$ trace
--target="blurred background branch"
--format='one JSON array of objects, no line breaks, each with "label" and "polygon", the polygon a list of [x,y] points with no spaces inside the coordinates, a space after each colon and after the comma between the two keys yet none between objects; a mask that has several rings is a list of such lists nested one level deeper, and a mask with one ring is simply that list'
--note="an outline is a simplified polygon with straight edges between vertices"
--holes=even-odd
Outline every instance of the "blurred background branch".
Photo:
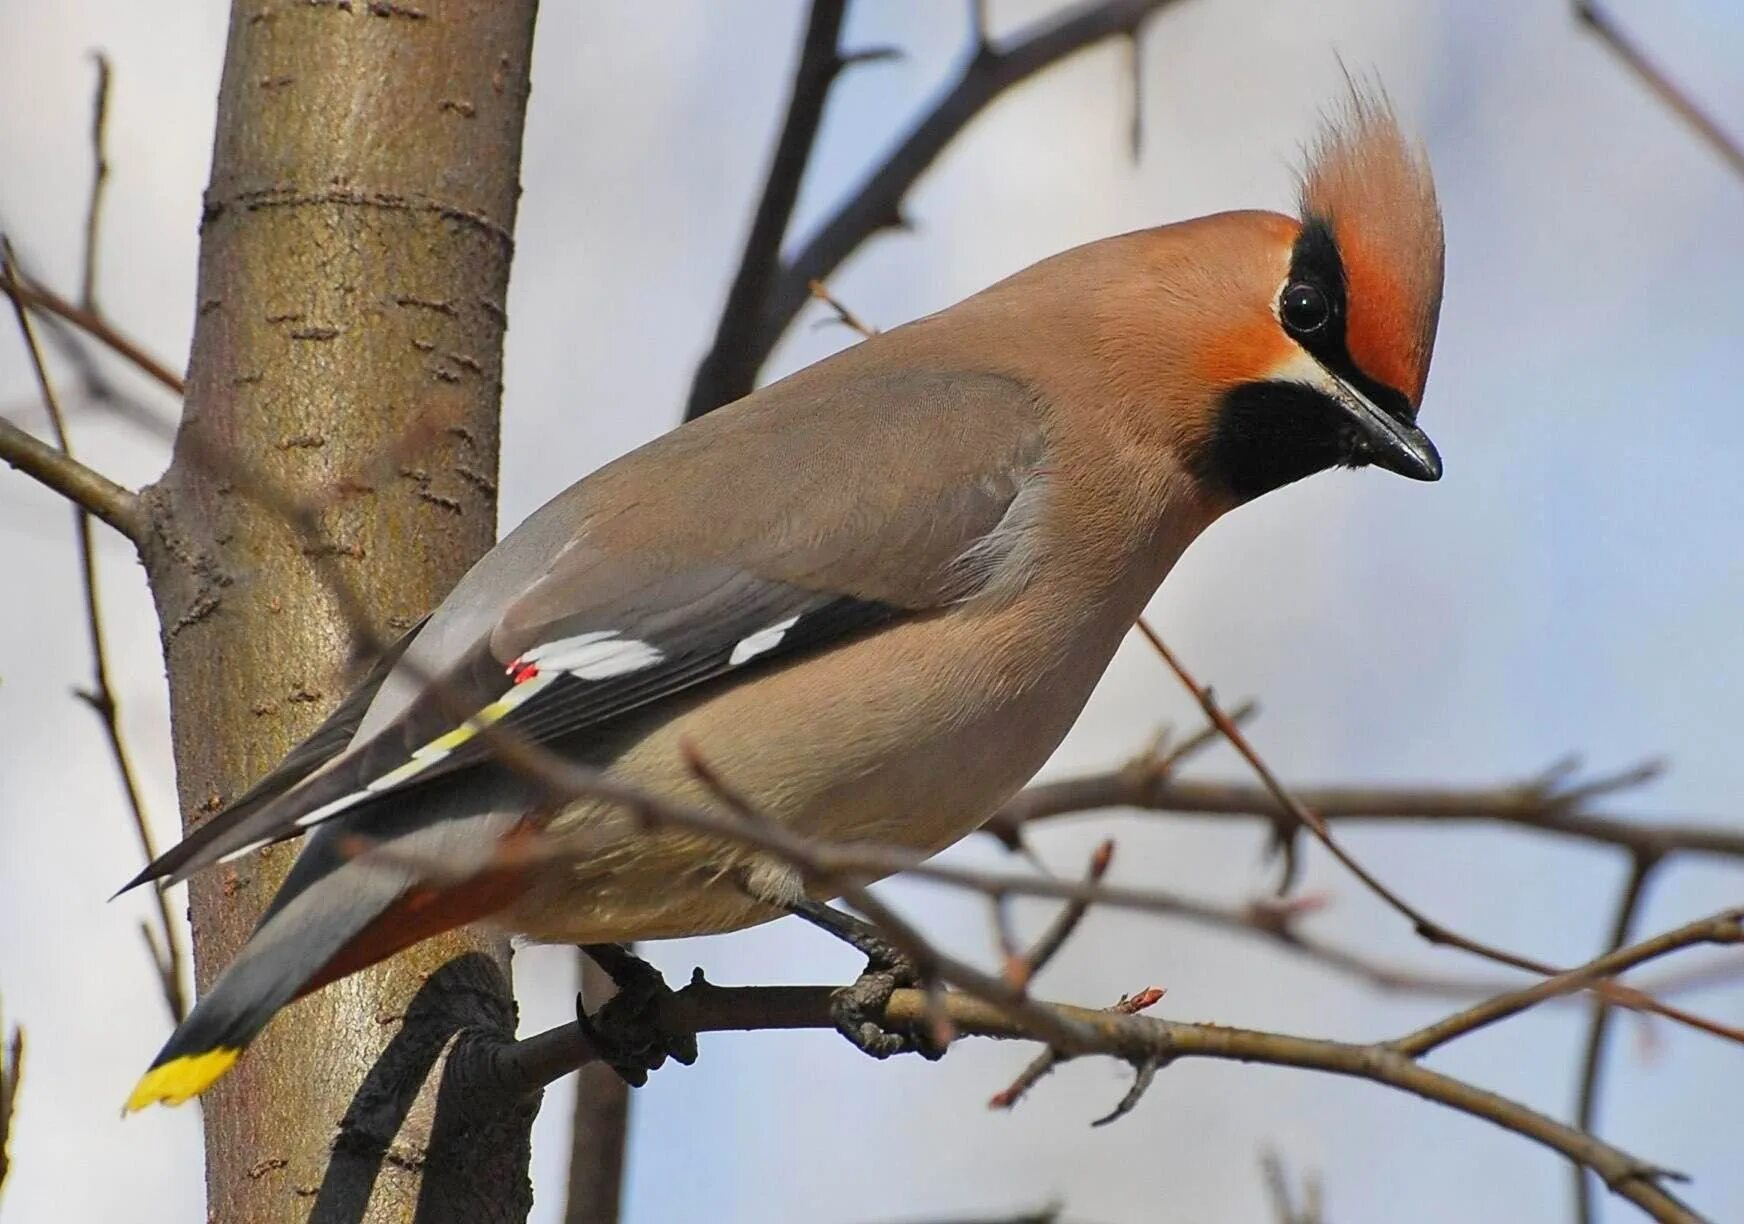
[{"label": "blurred background branch", "polygon": [[[914,184],[977,116],[1013,86],[1080,51],[1112,37],[1136,39],[1147,20],[1179,0],[1099,0],[1074,4],[1007,41],[996,42],[987,37],[984,6],[970,4],[973,44],[958,76],[889,152],[880,158],[791,258],[781,258],[783,241],[830,85],[842,68],[869,56],[839,53],[834,44],[845,6],[842,0],[819,0],[813,5],[786,118],[749,238],[712,343],[697,368],[685,413],[687,421],[749,393],[778,341],[810,298],[813,282],[827,282],[841,265],[870,238],[883,231],[908,228],[900,207]],[[869,58],[889,58],[882,50]]]}]

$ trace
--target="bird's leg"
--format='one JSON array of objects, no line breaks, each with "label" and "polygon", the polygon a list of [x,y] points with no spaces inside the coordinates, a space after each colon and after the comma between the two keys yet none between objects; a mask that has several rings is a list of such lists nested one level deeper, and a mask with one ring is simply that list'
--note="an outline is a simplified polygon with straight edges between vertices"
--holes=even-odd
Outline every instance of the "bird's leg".
[{"label": "bird's leg", "polygon": [[583,944],[580,949],[616,983],[617,993],[590,1016],[581,995],[576,996],[577,1025],[598,1056],[632,1087],[644,1085],[649,1071],[659,1068],[669,1056],[685,1066],[694,1063],[699,1055],[694,1034],[673,1035],[663,1032],[658,1025],[657,1007],[662,998],[674,993],[654,967],[621,944]]},{"label": "bird's leg", "polygon": [[886,939],[875,927],[827,904],[806,898],[787,902],[784,908],[855,948],[867,957],[867,967],[852,985],[836,990],[832,996],[832,1015],[836,1028],[856,1047],[874,1058],[883,1059],[899,1053],[914,1052],[932,1061],[941,1058],[945,1050],[922,1031],[888,1028],[882,1020],[885,1009],[895,989],[922,985],[922,975],[912,959]]}]

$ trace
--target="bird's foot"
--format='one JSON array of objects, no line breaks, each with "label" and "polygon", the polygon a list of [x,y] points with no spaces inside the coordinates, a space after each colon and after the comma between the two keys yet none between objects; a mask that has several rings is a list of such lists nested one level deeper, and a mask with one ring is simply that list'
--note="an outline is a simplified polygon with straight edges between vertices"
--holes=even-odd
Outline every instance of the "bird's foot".
[{"label": "bird's foot", "polygon": [[603,1062],[610,1066],[626,1083],[637,1088],[645,1083],[649,1072],[661,1066],[669,1057],[686,1066],[695,1062],[699,1054],[694,1034],[670,1034],[659,1027],[658,1004],[674,993],[654,967],[619,944],[589,944],[581,948],[615,983],[619,991],[590,1016],[580,995],[577,999],[577,1022],[582,1034]]},{"label": "bird's foot", "polygon": [[792,912],[849,944],[867,957],[867,966],[855,982],[832,993],[831,1012],[835,1027],[858,1049],[877,1060],[903,1053],[916,1053],[933,1062],[944,1056],[945,1048],[923,1029],[889,1027],[884,1018],[889,999],[897,989],[923,986],[925,980],[913,961],[868,924],[823,903],[804,899],[790,907]]}]

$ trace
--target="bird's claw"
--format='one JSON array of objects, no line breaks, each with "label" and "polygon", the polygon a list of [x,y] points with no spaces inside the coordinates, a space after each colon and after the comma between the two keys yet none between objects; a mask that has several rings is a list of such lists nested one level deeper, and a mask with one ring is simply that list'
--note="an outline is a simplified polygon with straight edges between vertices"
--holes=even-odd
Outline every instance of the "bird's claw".
[{"label": "bird's claw", "polygon": [[588,945],[583,948],[613,980],[619,991],[589,1016],[582,996],[577,995],[576,1014],[579,1029],[599,1058],[633,1088],[645,1085],[649,1072],[659,1068],[669,1057],[684,1065],[692,1065],[699,1057],[695,1034],[671,1034],[660,1028],[658,1005],[674,993],[655,968],[618,945]]},{"label": "bird's claw", "polygon": [[919,986],[922,978],[909,958],[887,951],[882,954],[870,954],[867,967],[853,984],[836,990],[831,996],[831,1015],[837,1030],[863,1053],[880,1060],[902,1053],[916,1053],[930,1061],[941,1059],[946,1051],[924,1029],[890,1028],[884,1020],[885,1010],[895,989]]},{"label": "bird's claw", "polygon": [[832,992],[831,1013],[835,1027],[857,1048],[878,1060],[902,1053],[917,1053],[933,1062],[942,1057],[946,1048],[927,1031],[891,1027],[884,1021],[888,1002],[897,989],[923,986],[925,979],[913,960],[869,924],[824,903],[805,898],[785,906],[791,912],[846,943],[867,957],[867,966],[855,983]]}]

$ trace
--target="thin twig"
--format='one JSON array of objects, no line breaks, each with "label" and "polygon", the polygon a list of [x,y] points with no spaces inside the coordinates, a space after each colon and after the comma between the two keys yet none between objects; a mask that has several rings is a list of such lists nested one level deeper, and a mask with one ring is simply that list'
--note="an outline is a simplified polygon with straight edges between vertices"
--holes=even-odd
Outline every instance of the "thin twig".
[{"label": "thin twig", "polygon": [[[16,1104],[23,1063],[25,1042],[24,1031],[21,1026],[14,1025],[4,1047],[0,1049],[0,1189],[3,1189],[10,1166],[9,1143],[16,1114]],[[5,1018],[0,1012],[0,1023]],[[2,1022],[0,1031],[4,1031]]]},{"label": "thin twig", "polygon": [[[1189,920],[1200,924],[1259,936],[1383,988],[1420,990],[1463,997],[1495,991],[1493,985],[1434,978],[1371,964],[1359,955],[1304,937],[1290,923],[1300,906],[1252,905],[1237,909],[1191,900],[1167,891],[957,867],[929,860],[924,854],[877,843],[828,843],[809,838],[762,816],[704,809],[662,799],[556,756],[546,747],[489,725],[478,733],[505,765],[540,783],[554,801],[583,795],[619,805],[651,826],[676,828],[770,855],[801,870],[810,879],[826,883],[877,924],[884,920],[860,904],[865,883],[899,874],[989,897],[1020,896],[1072,900]],[[491,860],[457,860],[412,853],[392,844],[353,837],[351,850],[444,886],[461,883],[486,869],[526,869],[590,857],[599,850],[595,835],[582,831],[518,839],[500,846]],[[1726,1027],[1682,1011],[1634,989],[1602,981],[1592,985],[1619,1006],[1657,1012],[1704,1031],[1729,1037]],[[905,933],[885,932],[921,960],[931,956],[919,934],[904,924]],[[1001,979],[998,993],[1003,999],[1020,997]]]},{"label": "thin twig", "polygon": [[[1018,990],[1025,990],[1037,974],[1056,956],[1087,914],[1091,903],[1081,898],[1067,903],[1049,926],[1025,954],[1006,958],[1005,977]],[[1086,871],[1085,882],[1092,886],[1100,883],[1112,863],[1114,848],[1113,840],[1103,840],[1093,853]]]},{"label": "thin twig", "polygon": [[[1389,1047],[1412,1058],[1421,1058],[1455,1039],[1515,1015],[1547,999],[1581,990],[1643,963],[1696,944],[1733,944],[1744,942],[1744,908],[1730,908],[1639,943],[1614,950],[1587,963],[1513,992],[1500,995],[1419,1029],[1389,1043]],[[1726,1035],[1737,1041],[1744,1041],[1744,1033],[1733,1030]]]},{"label": "thin twig", "polygon": [[810,295],[830,308],[836,316],[836,321],[856,332],[863,338],[870,338],[878,334],[880,330],[870,325],[833,295],[822,281],[814,280],[809,285]]},{"label": "thin twig", "polygon": [[[64,427],[57,405],[50,416],[63,442],[57,450],[8,421],[0,420],[0,459],[71,501],[82,515],[89,512],[137,544],[143,539],[144,523],[137,495],[76,460],[64,444]],[[10,242],[0,235],[0,289],[11,302],[44,401],[54,403],[40,349],[25,308],[29,291],[20,281]]]},{"label": "thin twig", "polygon": [[102,315],[73,304],[42,285],[20,279],[8,292],[32,310],[46,312],[75,326],[103,344],[177,396],[184,395],[185,385],[183,379],[139,344],[122,333]]},{"label": "thin twig", "polygon": [[109,165],[106,152],[106,134],[111,78],[111,66],[108,59],[100,50],[92,54],[97,70],[93,107],[91,141],[93,164],[93,177],[86,217],[80,304],[82,309],[94,315],[100,314],[96,294],[101,208],[109,174]]},{"label": "thin twig", "polygon": [[1744,146],[1719,127],[1716,121],[1655,65],[1617,23],[1592,0],[1574,0],[1575,16],[1598,36],[1641,81],[1739,175],[1744,175]]},{"label": "thin twig", "polygon": [[[991,835],[1012,851],[1029,853],[1022,831],[1027,823],[1049,817],[1084,813],[1109,807],[1148,807],[1143,800],[1168,784],[1179,766],[1223,738],[1215,725],[1208,723],[1179,743],[1171,745],[1168,727],[1158,730],[1147,748],[1113,772],[1026,787],[985,821],[978,831]],[[1258,704],[1249,699],[1229,713],[1239,727],[1258,712]]]},{"label": "thin twig", "polygon": [[[989,1099],[988,1106],[994,1109],[1011,1109],[1044,1077],[1072,1056],[1050,1045],[1034,1058],[1007,1087]],[[1107,1010],[1122,1014],[1138,1014],[1161,1000],[1165,992],[1158,987],[1149,987],[1130,996],[1125,995]]]},{"label": "thin twig", "polygon": [[[1376,897],[1409,921],[1416,933],[1430,943],[1445,945],[1555,981],[1570,975],[1568,971],[1468,937],[1434,920],[1373,875],[1332,837],[1324,819],[1293,796],[1264,762],[1241,731],[1218,706],[1210,690],[1196,682],[1155,631],[1142,617],[1137,624],[1142,634],[1198,702],[1208,718],[1214,722],[1260,778],[1275,800]],[[1612,1001],[1656,1013],[1729,1040],[1744,1041],[1744,1032],[1671,1007],[1636,991],[1626,991],[1613,983],[1583,980]]]},{"label": "thin twig", "polygon": [[1269,1148],[1262,1152],[1260,1160],[1262,1178],[1272,1203],[1276,1224],[1324,1224],[1321,1189],[1318,1177],[1312,1174],[1304,1178],[1302,1207],[1298,1209],[1295,1202],[1295,1195],[1283,1160],[1275,1150]]},{"label": "thin twig", "polygon": [[[1598,1105],[1605,1051],[1611,1026],[1611,1009],[1604,999],[1595,995],[1591,1004],[1580,1069],[1575,1123],[1581,1130],[1592,1132]],[[1632,861],[1630,870],[1620,895],[1606,946],[1609,952],[1619,951],[1627,944],[1637,914],[1644,900],[1648,883],[1661,859],[1653,855],[1637,855]],[[1596,1217],[1591,1187],[1584,1170],[1575,1165],[1573,1179],[1576,1224],[1592,1224]]]},{"label": "thin twig", "polygon": [[[157,856],[134,767],[121,730],[118,705],[111,685],[101,607],[91,511],[75,499],[73,513],[94,679],[89,690],[75,690],[75,694],[97,714],[123,787],[135,831],[147,863]],[[161,945],[148,936],[147,942],[163,996],[174,1021],[179,1023],[187,1010],[182,984],[184,958],[164,889],[153,887],[161,933]],[[46,412],[61,453],[69,463],[74,461],[65,420],[27,311],[13,295],[12,302]],[[15,284],[10,247],[0,241],[0,259],[8,292]]]}]

